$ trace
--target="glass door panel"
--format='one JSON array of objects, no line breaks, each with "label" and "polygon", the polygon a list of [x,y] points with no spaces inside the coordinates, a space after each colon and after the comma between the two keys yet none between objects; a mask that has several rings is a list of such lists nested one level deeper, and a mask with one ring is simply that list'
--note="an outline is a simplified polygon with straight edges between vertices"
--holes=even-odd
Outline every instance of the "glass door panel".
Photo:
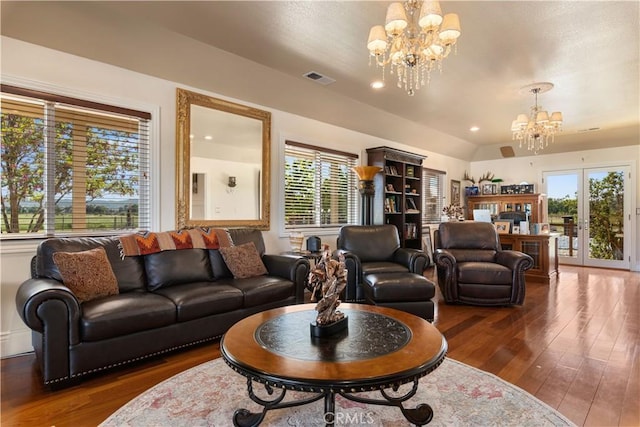
[{"label": "glass door panel", "polygon": [[624,167],[598,168],[585,169],[584,177],[585,199],[585,233],[588,244],[586,248],[584,264],[592,266],[619,268],[629,268],[629,251],[628,247],[630,224],[630,198],[629,191],[625,191],[629,175],[629,169]]},{"label": "glass door panel", "polygon": [[543,181],[546,186],[546,193],[548,197],[548,220],[552,232],[559,233],[558,242],[558,255],[560,263],[567,264],[582,265],[581,247],[582,207],[578,201],[578,197],[582,190],[582,170],[568,170],[566,171],[557,171],[544,173]]},{"label": "glass door panel", "polygon": [[560,234],[558,241],[559,263],[611,268],[630,268],[630,225],[631,221],[630,202],[630,166],[606,167],[547,172],[543,173],[543,181],[548,199],[548,213],[551,230]]}]

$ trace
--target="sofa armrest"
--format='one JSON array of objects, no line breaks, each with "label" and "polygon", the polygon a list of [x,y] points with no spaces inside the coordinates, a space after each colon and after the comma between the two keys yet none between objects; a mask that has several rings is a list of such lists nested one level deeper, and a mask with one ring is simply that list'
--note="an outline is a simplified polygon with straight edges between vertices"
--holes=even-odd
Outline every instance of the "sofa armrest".
[{"label": "sofa armrest", "polygon": [[306,282],[310,268],[309,260],[303,257],[294,255],[273,255],[265,254],[262,258],[269,275],[277,276],[285,278],[294,282],[296,291],[296,303],[304,303],[304,291]]},{"label": "sofa armrest", "polygon": [[[41,333],[62,321],[65,325],[64,334],[69,336],[69,344],[79,343],[79,332],[78,328],[81,311],[79,303],[71,290],[60,282],[53,279],[36,278],[27,280],[21,284],[17,291],[15,300],[18,313],[26,325],[31,329]],[[58,310],[53,310],[48,306],[57,306]]]},{"label": "sofa armrest", "polygon": [[78,344],[80,338],[79,329],[81,310],[80,304],[69,288],[57,280],[35,278],[23,282],[18,289],[15,300],[18,313],[24,322],[32,331],[32,341],[40,366],[45,384],[53,384],[70,378],[70,365],[69,350],[70,346]]},{"label": "sofa armrest", "polygon": [[497,251],[496,258],[496,262],[508,268],[518,274],[521,274],[525,271],[533,267],[533,259],[527,254],[518,251],[508,250]]},{"label": "sofa armrest", "polygon": [[502,250],[497,253],[496,258],[496,262],[511,269],[512,273],[512,293],[510,303],[519,305],[523,304],[525,295],[525,271],[533,267],[534,264],[533,259],[530,255],[517,251],[509,250]]},{"label": "sofa armrest", "polygon": [[362,279],[361,262],[358,256],[354,253],[346,250],[339,249],[333,252],[333,258],[338,259],[339,255],[344,256],[345,268],[347,271],[347,284],[345,288],[344,302],[354,302],[358,300],[358,296],[357,287],[361,285]]},{"label": "sofa armrest", "polygon": [[405,266],[413,273],[422,275],[425,269],[429,267],[430,263],[429,256],[424,252],[418,249],[400,248],[394,252],[394,262]]},{"label": "sofa armrest", "polygon": [[446,302],[456,301],[458,297],[457,292],[457,261],[454,255],[448,250],[438,248],[434,254],[434,260],[436,267],[438,283],[440,289]]}]

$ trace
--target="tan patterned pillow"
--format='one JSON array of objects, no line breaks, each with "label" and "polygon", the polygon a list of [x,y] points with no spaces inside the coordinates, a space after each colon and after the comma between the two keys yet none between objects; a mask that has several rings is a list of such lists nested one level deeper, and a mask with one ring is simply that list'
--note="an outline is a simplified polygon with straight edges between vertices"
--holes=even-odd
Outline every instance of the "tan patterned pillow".
[{"label": "tan patterned pillow", "polygon": [[59,270],[65,286],[69,287],[79,301],[84,302],[111,295],[115,295],[119,293],[117,280],[108,259],[104,248],[101,247],[93,249],[79,252],[57,252],[53,254],[53,259]]},{"label": "tan patterned pillow", "polygon": [[227,266],[235,278],[245,278],[254,277],[267,274],[267,270],[253,242],[240,245],[228,247],[220,247],[219,250]]}]

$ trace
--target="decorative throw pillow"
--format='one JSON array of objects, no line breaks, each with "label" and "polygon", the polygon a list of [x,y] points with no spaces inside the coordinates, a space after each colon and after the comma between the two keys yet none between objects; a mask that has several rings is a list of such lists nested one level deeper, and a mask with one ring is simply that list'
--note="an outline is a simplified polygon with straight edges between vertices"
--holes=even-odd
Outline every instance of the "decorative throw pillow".
[{"label": "decorative throw pillow", "polygon": [[74,294],[80,302],[84,302],[111,295],[115,295],[119,293],[118,283],[105,251],[102,247],[79,252],[57,252],[53,254],[53,259],[57,266],[64,283]]},{"label": "decorative throw pillow", "polygon": [[240,245],[228,247],[220,247],[219,250],[227,266],[235,278],[245,278],[254,277],[267,274],[267,270],[253,242]]}]

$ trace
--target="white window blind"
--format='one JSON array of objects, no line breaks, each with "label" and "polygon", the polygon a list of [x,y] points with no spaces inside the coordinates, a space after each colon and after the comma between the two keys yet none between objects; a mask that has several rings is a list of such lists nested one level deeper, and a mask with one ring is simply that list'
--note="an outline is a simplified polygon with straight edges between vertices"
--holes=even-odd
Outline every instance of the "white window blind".
[{"label": "white window blind", "polygon": [[358,195],[357,188],[357,175],[350,169],[356,165],[357,155],[291,141],[285,141],[285,150],[284,219],[285,229],[334,228],[347,224],[357,224]]},{"label": "white window blind", "polygon": [[3,238],[18,238],[42,235],[49,236],[76,234],[90,235],[115,233],[127,230],[148,229],[150,225],[149,187],[150,183],[149,130],[151,114],[2,84],[1,115],[2,131],[1,174],[2,179],[1,232]]},{"label": "white window blind", "polygon": [[423,212],[422,219],[423,227],[428,225],[428,224],[439,223],[441,219],[442,211],[444,207],[444,182],[445,172],[435,170],[426,168],[422,168],[422,175]]}]

